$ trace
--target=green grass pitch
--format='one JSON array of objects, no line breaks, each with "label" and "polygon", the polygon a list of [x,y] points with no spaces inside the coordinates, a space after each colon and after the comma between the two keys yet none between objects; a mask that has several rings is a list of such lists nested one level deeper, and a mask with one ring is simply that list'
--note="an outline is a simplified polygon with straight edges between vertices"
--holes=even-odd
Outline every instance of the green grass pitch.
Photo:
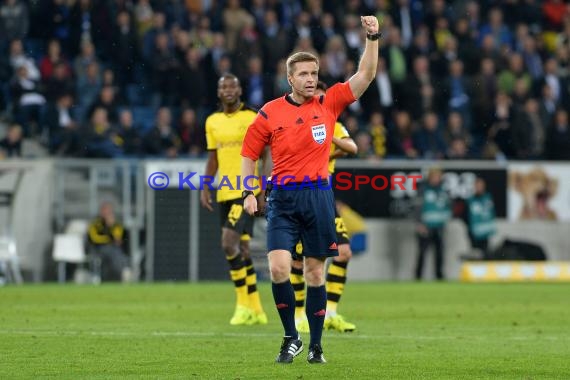
[{"label": "green grass pitch", "polygon": [[277,314],[271,302],[269,283],[261,283],[262,299],[270,320],[267,326],[230,326],[228,322],[233,310],[234,296],[230,281],[223,283],[83,286],[33,285],[0,288],[0,379],[39,378],[78,379],[434,379],[570,379],[570,284],[478,284],[438,283],[349,283],[338,310],[357,325],[357,331],[350,334],[324,331],[323,346],[328,363],[319,367],[306,362],[307,349],[290,365],[276,365],[274,360],[279,348],[282,332]]}]

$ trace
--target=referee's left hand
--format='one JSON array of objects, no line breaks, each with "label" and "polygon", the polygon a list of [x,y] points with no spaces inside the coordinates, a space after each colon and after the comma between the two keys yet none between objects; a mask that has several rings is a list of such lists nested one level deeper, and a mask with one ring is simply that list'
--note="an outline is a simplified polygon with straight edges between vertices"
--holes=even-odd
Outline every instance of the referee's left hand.
[{"label": "referee's left hand", "polygon": [[244,209],[248,214],[253,216],[258,210],[257,203],[257,199],[253,194],[248,196],[244,199],[244,203],[243,205]]}]

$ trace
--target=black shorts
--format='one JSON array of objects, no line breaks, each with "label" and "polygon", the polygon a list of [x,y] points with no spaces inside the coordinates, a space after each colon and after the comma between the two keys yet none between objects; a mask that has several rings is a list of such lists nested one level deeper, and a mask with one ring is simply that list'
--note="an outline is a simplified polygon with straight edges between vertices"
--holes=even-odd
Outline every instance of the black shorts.
[{"label": "black shorts", "polygon": [[[348,234],[347,229],[342,218],[339,214],[337,209],[335,206],[335,223],[337,242],[338,245],[345,244],[350,244],[350,242]],[[303,245],[299,241],[295,248],[295,252],[293,254],[293,260],[302,260],[303,250]]]},{"label": "black shorts", "polygon": [[220,216],[221,226],[235,231],[241,235],[243,240],[249,240],[253,235],[254,217],[246,213],[243,208],[243,199],[235,199],[219,203],[220,209]]},{"label": "black shorts", "polygon": [[286,250],[293,254],[297,243],[301,241],[303,245],[303,250],[306,257],[324,258],[338,255],[334,218],[335,213],[334,196],[331,188],[324,189],[317,187],[312,188],[288,189],[274,188],[269,198],[266,217],[268,222],[267,229],[267,245],[268,251],[279,250]]}]

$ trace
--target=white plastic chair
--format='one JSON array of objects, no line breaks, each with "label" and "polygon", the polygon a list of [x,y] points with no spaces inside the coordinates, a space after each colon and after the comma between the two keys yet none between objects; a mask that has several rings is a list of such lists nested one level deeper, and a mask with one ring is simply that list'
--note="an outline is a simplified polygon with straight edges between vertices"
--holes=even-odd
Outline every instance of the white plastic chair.
[{"label": "white plastic chair", "polygon": [[85,244],[85,240],[89,225],[88,221],[76,219],[69,222],[64,234],[56,234],[54,238],[54,242],[52,254],[54,261],[58,262],[58,281],[63,284],[66,280],[66,264],[69,263],[81,264],[87,262],[87,257]]},{"label": "white plastic chair", "polygon": [[23,283],[23,279],[20,268],[19,263],[19,259],[17,253],[16,244],[15,240],[9,237],[3,236],[5,237],[0,237],[0,268],[5,274],[9,282],[12,281],[18,284]]}]

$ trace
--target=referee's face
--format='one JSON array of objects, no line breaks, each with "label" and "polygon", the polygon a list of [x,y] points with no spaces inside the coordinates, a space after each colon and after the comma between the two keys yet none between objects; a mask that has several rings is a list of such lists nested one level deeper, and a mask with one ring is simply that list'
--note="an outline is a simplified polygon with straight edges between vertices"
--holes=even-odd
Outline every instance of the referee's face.
[{"label": "referee's face", "polygon": [[233,105],[239,102],[240,97],[242,93],[241,87],[239,81],[234,78],[221,78],[218,83],[218,88],[217,92],[219,100],[225,105]]},{"label": "referee's face", "polygon": [[295,65],[295,69],[293,73],[289,78],[293,92],[305,98],[309,98],[315,95],[316,88],[318,81],[318,66],[316,62],[310,61],[305,62],[297,62]]}]

